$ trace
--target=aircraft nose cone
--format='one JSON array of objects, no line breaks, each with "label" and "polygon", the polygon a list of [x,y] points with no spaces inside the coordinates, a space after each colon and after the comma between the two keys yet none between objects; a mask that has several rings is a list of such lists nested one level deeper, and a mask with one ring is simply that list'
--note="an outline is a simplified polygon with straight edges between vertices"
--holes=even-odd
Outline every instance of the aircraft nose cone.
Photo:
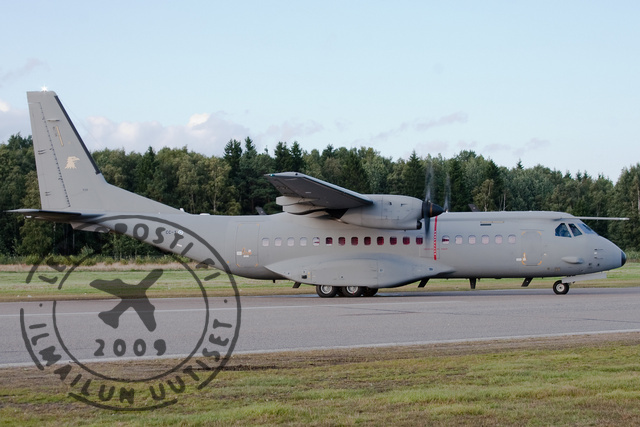
[{"label": "aircraft nose cone", "polygon": [[627,260],[627,259],[626,255],[624,251],[621,251],[621,266],[624,266]]}]

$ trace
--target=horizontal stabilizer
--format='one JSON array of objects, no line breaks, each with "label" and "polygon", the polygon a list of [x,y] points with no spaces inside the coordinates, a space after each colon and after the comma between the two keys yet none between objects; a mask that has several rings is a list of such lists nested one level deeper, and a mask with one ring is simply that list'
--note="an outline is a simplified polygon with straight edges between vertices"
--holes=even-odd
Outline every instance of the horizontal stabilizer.
[{"label": "horizontal stabilizer", "polygon": [[56,211],[33,209],[17,209],[5,211],[9,213],[16,213],[21,214],[28,218],[43,220],[62,223],[81,222],[85,220],[93,219],[102,216],[101,214],[85,214],[78,212]]}]

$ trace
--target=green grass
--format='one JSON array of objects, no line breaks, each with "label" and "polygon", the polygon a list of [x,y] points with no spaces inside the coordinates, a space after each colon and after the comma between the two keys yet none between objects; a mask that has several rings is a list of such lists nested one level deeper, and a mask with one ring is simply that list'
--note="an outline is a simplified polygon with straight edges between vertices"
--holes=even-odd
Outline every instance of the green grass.
[{"label": "green grass", "polygon": [[95,409],[66,397],[67,386],[56,379],[44,378],[34,369],[0,370],[0,420],[9,425],[63,424],[68,425],[275,425],[573,425],[636,425],[640,423],[640,334],[626,334],[613,337],[535,339],[520,341],[471,343],[425,346],[234,356],[212,384],[203,390],[187,390],[176,405],[153,411],[133,414]]},{"label": "green grass", "polygon": [[[154,266],[134,264],[115,265],[81,266],[69,276],[60,291],[56,288],[64,273],[48,273],[49,279],[58,278],[54,286],[35,277],[27,284],[29,266],[0,266],[0,301],[48,300],[57,299],[106,298],[111,296],[88,285],[95,279],[112,279],[117,278],[129,284],[138,284]],[[162,277],[150,288],[149,295],[156,297],[179,297],[198,296],[200,291],[192,276],[177,263],[156,265],[164,270]],[[287,281],[272,282],[234,277],[236,282],[240,295],[310,294],[316,292],[313,286],[303,286],[298,289],[292,289],[293,282]],[[572,287],[628,287],[640,285],[640,263],[630,262],[623,267],[609,272],[607,279],[594,281],[578,282]],[[417,289],[417,283],[399,288],[380,290],[381,293],[392,292],[470,291],[468,280],[456,279],[433,279],[421,290]],[[204,281],[214,270],[197,270],[195,264],[190,264],[190,268],[194,271],[204,284],[207,293],[212,296],[232,296],[232,289],[226,275],[222,274],[215,279]],[[478,290],[497,289],[520,289],[521,279],[481,279],[476,286]],[[550,289],[555,279],[534,279],[529,288],[538,289]]]}]

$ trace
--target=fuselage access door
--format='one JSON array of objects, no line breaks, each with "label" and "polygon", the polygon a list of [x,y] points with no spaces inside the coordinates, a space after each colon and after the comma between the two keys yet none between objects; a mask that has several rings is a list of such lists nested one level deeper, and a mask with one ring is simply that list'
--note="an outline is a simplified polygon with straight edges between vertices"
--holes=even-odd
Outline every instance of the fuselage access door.
[{"label": "fuselage access door", "polygon": [[523,230],[521,234],[521,241],[522,257],[521,261],[523,265],[533,267],[541,265],[545,256],[542,236],[542,232],[539,230]]}]

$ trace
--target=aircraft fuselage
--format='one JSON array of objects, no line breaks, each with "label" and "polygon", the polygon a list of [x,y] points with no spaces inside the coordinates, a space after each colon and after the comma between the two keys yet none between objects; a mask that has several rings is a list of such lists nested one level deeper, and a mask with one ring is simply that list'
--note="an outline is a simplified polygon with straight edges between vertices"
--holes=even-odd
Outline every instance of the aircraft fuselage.
[{"label": "aircraft fuselage", "polygon": [[[385,287],[401,286],[427,276],[435,278],[519,278],[575,276],[605,271],[620,267],[626,260],[624,253],[615,244],[591,231],[581,220],[565,213],[551,212],[491,212],[487,213],[445,213],[432,219],[428,235],[422,230],[388,230],[354,226],[326,216],[299,216],[284,213],[266,216],[240,216],[234,217],[180,214],[163,216],[167,219],[198,232],[220,255],[230,273],[248,278],[272,280],[287,280],[314,285]],[[148,242],[169,251],[169,240],[158,245],[153,242],[154,234],[150,233]],[[202,262],[209,255],[192,253],[190,257]]]}]

